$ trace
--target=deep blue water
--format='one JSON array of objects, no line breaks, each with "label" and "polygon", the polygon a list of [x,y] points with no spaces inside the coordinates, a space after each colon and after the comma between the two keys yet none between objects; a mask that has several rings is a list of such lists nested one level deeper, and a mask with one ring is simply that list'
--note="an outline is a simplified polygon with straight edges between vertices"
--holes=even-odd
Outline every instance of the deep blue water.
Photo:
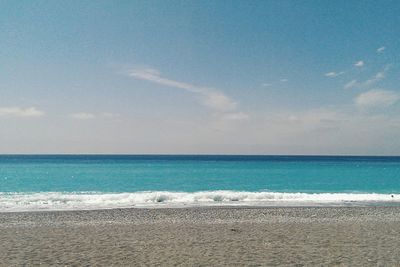
[{"label": "deep blue water", "polygon": [[152,155],[17,155],[0,155],[0,192],[80,192],[84,191],[109,192],[170,191],[194,192],[216,190],[249,191],[294,192],[317,193],[329,192],[400,193],[400,157],[365,157],[333,156],[258,156]]}]

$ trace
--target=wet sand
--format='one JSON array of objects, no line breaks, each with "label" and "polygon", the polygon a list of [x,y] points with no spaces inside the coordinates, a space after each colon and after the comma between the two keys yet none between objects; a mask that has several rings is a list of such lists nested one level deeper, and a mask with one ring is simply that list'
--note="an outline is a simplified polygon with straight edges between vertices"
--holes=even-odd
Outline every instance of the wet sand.
[{"label": "wet sand", "polygon": [[90,211],[37,212],[15,213],[0,213],[0,266],[34,266],[39,265],[50,266],[139,266],[150,265],[173,266],[241,266],[245,265],[260,266],[400,266],[400,207],[314,207],[224,208],[206,207],[200,208],[122,209]]}]

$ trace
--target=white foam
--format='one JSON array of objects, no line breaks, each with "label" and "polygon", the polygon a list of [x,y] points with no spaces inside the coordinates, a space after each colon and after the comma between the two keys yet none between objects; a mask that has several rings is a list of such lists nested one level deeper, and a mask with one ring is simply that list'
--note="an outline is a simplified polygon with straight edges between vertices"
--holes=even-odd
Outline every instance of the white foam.
[{"label": "white foam", "polygon": [[389,202],[400,203],[400,194],[355,193],[294,193],[260,192],[218,191],[181,192],[155,191],[153,192],[111,193],[85,192],[66,193],[62,192],[22,193],[0,193],[0,212],[15,211],[61,210],[107,209],[112,208],[139,207],[150,207],[191,206],[248,205],[266,206],[291,205],[339,205],[351,203],[372,203]]}]

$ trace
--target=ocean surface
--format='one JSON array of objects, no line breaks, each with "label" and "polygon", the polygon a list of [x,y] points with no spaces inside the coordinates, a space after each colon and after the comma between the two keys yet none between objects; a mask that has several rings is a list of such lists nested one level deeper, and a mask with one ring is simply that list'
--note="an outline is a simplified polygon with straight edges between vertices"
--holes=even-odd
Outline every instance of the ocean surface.
[{"label": "ocean surface", "polygon": [[400,203],[400,157],[296,156],[265,156],[149,155],[0,155],[0,212],[9,211],[92,209],[134,207],[155,207],[211,205],[341,205],[366,204],[386,204],[395,205]]}]

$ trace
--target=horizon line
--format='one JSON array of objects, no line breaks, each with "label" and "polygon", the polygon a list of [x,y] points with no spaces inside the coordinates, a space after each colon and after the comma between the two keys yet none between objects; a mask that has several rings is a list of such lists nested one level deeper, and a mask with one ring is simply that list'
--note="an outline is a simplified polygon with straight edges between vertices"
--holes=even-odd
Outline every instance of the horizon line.
[{"label": "horizon line", "polygon": [[175,154],[171,153],[140,153],[136,154],[122,153],[0,153],[0,157],[3,156],[235,156],[239,157],[241,156],[274,157],[400,157],[400,155],[376,155],[354,154],[222,154],[216,153],[212,154],[200,153],[195,154],[183,153],[179,153]]}]

